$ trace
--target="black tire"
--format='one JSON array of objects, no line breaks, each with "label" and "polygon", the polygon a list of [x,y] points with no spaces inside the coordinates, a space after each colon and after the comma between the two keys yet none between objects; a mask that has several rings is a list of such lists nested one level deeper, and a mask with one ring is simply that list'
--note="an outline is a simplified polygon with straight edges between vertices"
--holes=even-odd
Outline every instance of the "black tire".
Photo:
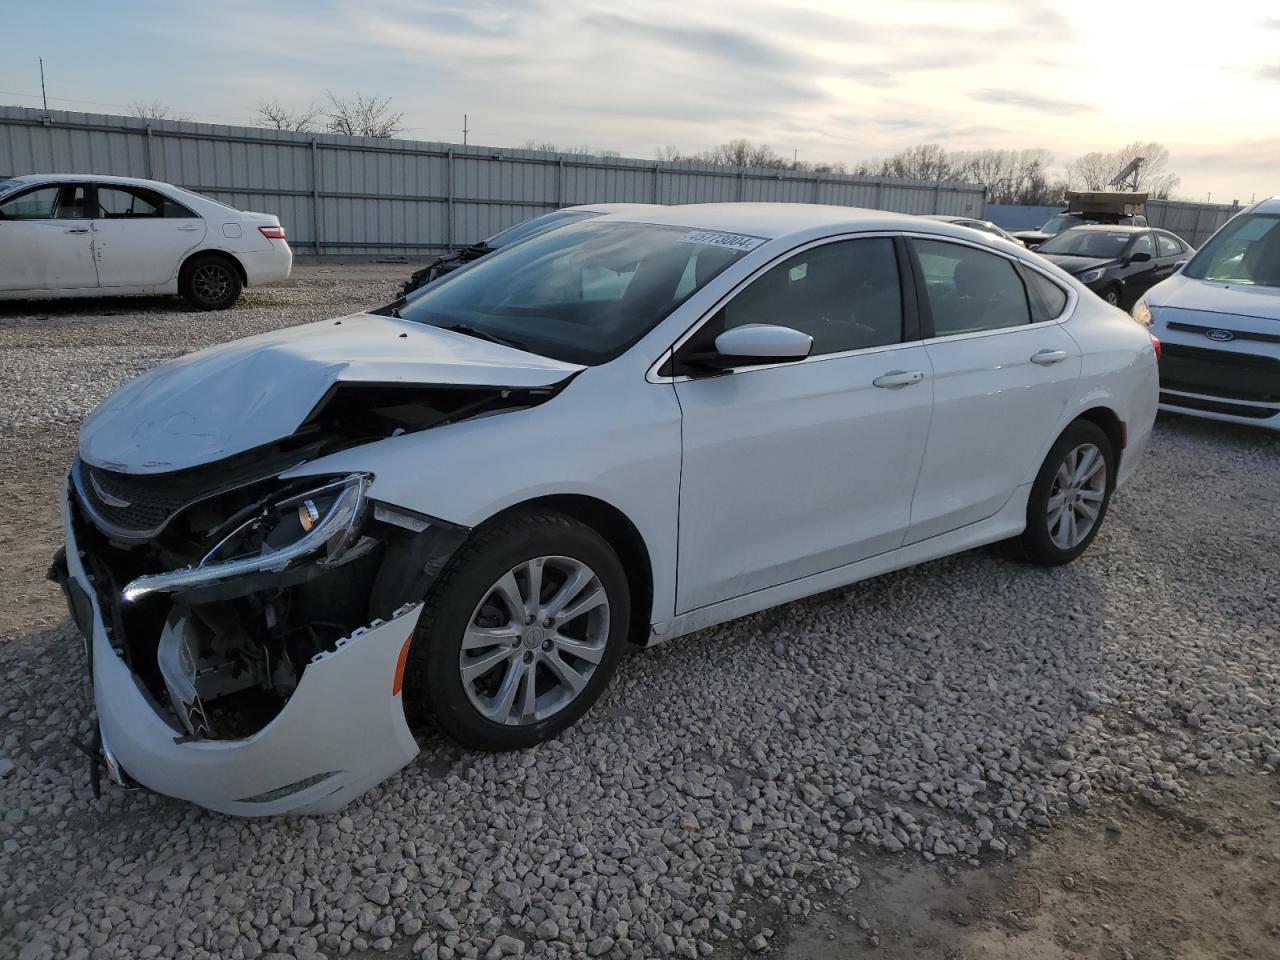
[{"label": "black tire", "polygon": [[1102,299],[1110,305],[1122,308],[1122,293],[1119,287],[1113,285],[1105,289],[1102,295]]},{"label": "black tire", "polygon": [[179,276],[179,294],[190,307],[199,310],[221,310],[230,308],[238,299],[243,289],[243,284],[236,266],[225,257],[214,254],[201,254],[193,257],[184,264]]},{"label": "black tire", "polygon": [[[1115,455],[1107,434],[1096,424],[1087,420],[1077,420],[1068,427],[1051,448],[1034,482],[1028,502],[1026,527],[1020,539],[1021,548],[1027,559],[1044,566],[1055,566],[1072,561],[1086,550],[1096,536],[1104,520],[1115,485],[1116,466]],[[1055,490],[1055,480],[1068,457],[1083,445],[1092,445],[1101,453],[1106,474],[1096,516],[1086,534],[1078,542],[1066,547],[1055,541],[1049,515],[1049,501]]]},{"label": "black tire", "polygon": [[[609,684],[625,645],[630,619],[628,579],[618,556],[606,540],[588,526],[552,510],[513,514],[477,531],[451,559],[429,593],[410,652],[405,691],[410,715],[424,710],[442,730],[467,748],[500,751],[526,748],[555,737],[587,712]],[[521,564],[543,557],[564,557],[584,564],[594,572],[608,599],[607,638],[600,658],[582,691],[549,717],[515,725],[496,722],[485,716],[469,698],[460,670],[464,632],[498,580]]]}]

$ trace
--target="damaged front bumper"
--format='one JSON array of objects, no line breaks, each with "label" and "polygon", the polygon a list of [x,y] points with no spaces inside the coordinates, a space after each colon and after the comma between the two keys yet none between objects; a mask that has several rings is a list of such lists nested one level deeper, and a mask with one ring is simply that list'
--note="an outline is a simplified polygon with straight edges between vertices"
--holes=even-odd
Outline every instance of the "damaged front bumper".
[{"label": "damaged front bumper", "polygon": [[[419,753],[405,717],[401,687],[405,658],[423,607],[421,601],[404,605],[389,618],[358,629],[309,661],[295,689],[278,714],[253,735],[233,740],[197,739],[171,722],[113,647],[96,591],[80,557],[69,495],[62,500],[66,535],[66,589],[77,622],[85,636],[91,662],[91,676],[103,751],[114,780],[129,778],[153,790],[227,814],[255,816],[334,811],[404,767]],[[179,618],[172,629],[185,628]]]}]

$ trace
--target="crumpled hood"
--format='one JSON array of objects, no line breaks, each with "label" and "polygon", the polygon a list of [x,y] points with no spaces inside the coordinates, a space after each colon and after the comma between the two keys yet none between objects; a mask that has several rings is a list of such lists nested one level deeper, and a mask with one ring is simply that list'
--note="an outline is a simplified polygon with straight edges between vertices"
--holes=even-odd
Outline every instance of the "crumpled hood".
[{"label": "crumpled hood", "polygon": [[1280,320],[1280,288],[1200,280],[1180,274],[1176,274],[1151,290],[1146,297],[1149,306],[1155,308],[1172,308],[1193,311]]},{"label": "crumpled hood", "polygon": [[132,380],[105,399],[82,425],[79,438],[80,456],[95,466],[130,473],[160,473],[197,466],[240,453],[293,434],[336,382],[537,388],[559,383],[583,368],[419,323],[383,316],[358,314],[299,326],[226,343],[170,361]]}]

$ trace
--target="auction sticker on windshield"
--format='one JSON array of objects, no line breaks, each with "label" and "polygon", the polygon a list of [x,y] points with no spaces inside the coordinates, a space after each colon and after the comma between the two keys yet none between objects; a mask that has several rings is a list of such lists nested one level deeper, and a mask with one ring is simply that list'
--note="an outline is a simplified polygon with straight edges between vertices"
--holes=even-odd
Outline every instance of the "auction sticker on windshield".
[{"label": "auction sticker on windshield", "polygon": [[682,242],[696,243],[728,248],[746,252],[752,250],[766,242],[765,238],[755,237],[710,231],[692,231],[680,238]]}]

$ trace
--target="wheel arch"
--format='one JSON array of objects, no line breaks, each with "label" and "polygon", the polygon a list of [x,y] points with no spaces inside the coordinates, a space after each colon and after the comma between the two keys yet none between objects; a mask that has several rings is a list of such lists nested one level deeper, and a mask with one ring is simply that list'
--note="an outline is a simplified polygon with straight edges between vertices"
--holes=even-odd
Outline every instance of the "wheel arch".
[{"label": "wheel arch", "polygon": [[248,286],[248,279],[246,269],[238,257],[228,251],[214,248],[204,248],[196,250],[185,256],[179,267],[178,275],[180,279],[193,261],[198,257],[211,256],[225,260],[234,267],[240,279],[242,285]]},{"label": "wheel arch", "polygon": [[647,639],[653,610],[654,588],[653,568],[649,549],[637,527],[625,513],[606,501],[584,494],[554,494],[523,501],[506,508],[484,522],[486,526],[513,513],[541,509],[548,509],[572,518],[590,527],[602,536],[616,552],[625,569],[631,594],[631,614],[628,637],[632,643],[643,646]]},{"label": "wheel arch", "polygon": [[1072,422],[1076,420],[1085,420],[1093,423],[1103,430],[1111,444],[1117,471],[1117,475],[1127,439],[1125,425],[1116,413],[1108,407],[1102,406],[1094,406],[1080,413]]}]

